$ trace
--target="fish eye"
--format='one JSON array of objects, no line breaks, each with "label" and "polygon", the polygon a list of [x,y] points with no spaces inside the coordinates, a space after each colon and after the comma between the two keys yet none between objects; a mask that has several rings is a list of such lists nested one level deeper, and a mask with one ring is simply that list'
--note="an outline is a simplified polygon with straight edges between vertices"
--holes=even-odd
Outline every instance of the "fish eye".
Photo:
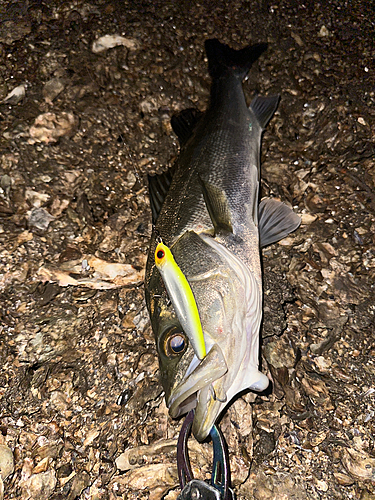
[{"label": "fish eye", "polygon": [[169,341],[169,345],[171,349],[174,353],[181,353],[185,348],[185,338],[181,335],[176,335],[172,337],[171,337]]},{"label": "fish eye", "polygon": [[187,347],[187,338],[183,332],[173,330],[173,333],[166,335],[164,343],[164,349],[167,356],[172,357],[178,355],[180,355],[184,353]]},{"label": "fish eye", "polygon": [[163,258],[165,254],[163,250],[159,250],[157,253],[157,257],[158,259],[162,259]]}]

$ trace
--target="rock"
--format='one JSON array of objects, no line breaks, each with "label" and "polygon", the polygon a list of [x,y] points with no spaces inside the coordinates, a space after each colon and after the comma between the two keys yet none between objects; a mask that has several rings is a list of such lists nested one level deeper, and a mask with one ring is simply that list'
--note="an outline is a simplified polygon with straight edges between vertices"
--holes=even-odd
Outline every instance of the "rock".
[{"label": "rock", "polygon": [[143,456],[154,457],[159,456],[164,453],[169,453],[175,451],[177,444],[177,439],[171,439],[165,440],[163,439],[152,444],[129,449],[127,450],[118,457],[115,462],[118,469],[124,471],[133,469],[139,467]]},{"label": "rock", "polygon": [[334,475],[335,478],[339,484],[345,486],[349,486],[353,484],[354,483],[354,479],[350,476],[341,472],[335,472]]},{"label": "rock", "polygon": [[323,25],[320,30],[318,35],[321,37],[328,37],[330,34],[329,30]]},{"label": "rock", "polygon": [[42,472],[46,472],[48,468],[50,462],[50,458],[49,457],[45,457],[35,466],[32,472],[34,473],[32,474],[37,474]]},{"label": "rock", "polygon": [[123,46],[130,50],[134,50],[138,47],[138,43],[135,39],[127,38],[123,37],[119,35],[104,35],[93,42],[92,49],[93,53],[100,53],[117,46]]},{"label": "rock", "polygon": [[301,216],[301,224],[304,225],[308,225],[315,221],[317,218],[317,216],[312,214],[307,213],[303,213]]},{"label": "rock", "polygon": [[360,452],[352,448],[351,448],[344,451],[342,462],[345,468],[351,476],[358,480],[362,481],[366,480],[375,481],[375,459],[370,457],[363,451]]},{"label": "rock", "polygon": [[75,500],[82,492],[82,491],[90,485],[90,477],[88,473],[84,471],[83,471],[74,476],[74,477],[71,481],[71,485],[69,493],[67,497],[67,500]]},{"label": "rock", "polygon": [[38,116],[35,120],[29,131],[30,137],[29,144],[41,143],[45,143],[47,144],[57,142],[60,137],[73,135],[78,125],[78,119],[71,113],[66,112],[56,113],[47,112]]},{"label": "rock", "polygon": [[370,492],[367,490],[362,490],[360,497],[360,500],[374,500],[375,498],[375,494]]},{"label": "rock", "polygon": [[33,474],[22,484],[22,488],[24,493],[24,497],[29,498],[35,500],[47,500],[53,492],[56,486],[57,482],[56,476],[54,470],[49,470],[43,473]]},{"label": "rock", "polygon": [[0,444],[0,477],[4,480],[11,474],[13,473],[14,469],[14,460],[12,450],[7,446],[3,444]]},{"label": "rock", "polygon": [[42,93],[44,98],[47,103],[52,103],[53,100],[64,90],[65,86],[65,80],[61,78],[57,77],[56,77],[50,80],[44,85]]},{"label": "rock", "polygon": [[155,500],[160,500],[168,490],[177,486],[178,484],[178,474],[176,465],[171,463],[165,463],[163,464],[152,464],[133,469],[124,475],[117,478],[118,482],[133,489],[140,490],[146,489],[150,491],[150,496]]},{"label": "rock", "polygon": [[16,87],[4,98],[3,103],[12,104],[16,104],[21,101],[25,97],[26,93],[26,84],[21,84]]},{"label": "rock", "polygon": [[51,215],[43,208],[35,208],[30,213],[28,222],[30,227],[33,227],[42,231],[47,231],[49,224],[56,218]]},{"label": "rock", "polygon": [[88,432],[83,443],[83,447],[86,447],[91,445],[100,434],[100,430],[98,429],[92,429],[92,430]]},{"label": "rock", "polygon": [[35,208],[40,208],[42,204],[46,203],[49,199],[49,195],[46,193],[38,192],[34,190],[30,189],[26,189],[25,192],[25,197],[27,201],[31,203],[31,205]]},{"label": "rock", "polygon": [[20,40],[26,37],[31,31],[31,23],[27,20],[16,19],[18,21],[12,20],[6,20],[0,23],[0,42],[10,45],[15,41]]},{"label": "rock", "polygon": [[264,354],[268,362],[275,368],[280,368],[284,367],[291,368],[295,365],[296,359],[296,354],[293,348],[290,343],[290,339],[286,336],[282,336],[282,337],[274,341],[267,344],[264,349]]}]

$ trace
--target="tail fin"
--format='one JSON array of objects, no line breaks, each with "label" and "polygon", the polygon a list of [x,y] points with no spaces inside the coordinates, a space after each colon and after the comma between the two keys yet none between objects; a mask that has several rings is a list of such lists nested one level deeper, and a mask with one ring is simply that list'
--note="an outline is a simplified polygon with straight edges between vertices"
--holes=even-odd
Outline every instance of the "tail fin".
[{"label": "tail fin", "polygon": [[234,74],[241,80],[246,76],[252,65],[267,48],[267,43],[261,43],[249,46],[239,50],[235,50],[215,39],[210,39],[205,41],[205,47],[208,60],[209,73],[213,79],[219,78],[230,74]]}]

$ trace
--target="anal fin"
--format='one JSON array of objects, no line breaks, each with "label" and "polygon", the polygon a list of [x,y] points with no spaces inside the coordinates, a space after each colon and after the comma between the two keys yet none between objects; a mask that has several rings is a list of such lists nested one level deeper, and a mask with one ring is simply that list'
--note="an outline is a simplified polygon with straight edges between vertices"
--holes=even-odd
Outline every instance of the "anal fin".
[{"label": "anal fin", "polygon": [[299,216],[289,207],[280,201],[273,199],[267,198],[262,200],[259,206],[259,233],[260,245],[262,248],[278,241],[282,239],[299,227],[301,220]]}]

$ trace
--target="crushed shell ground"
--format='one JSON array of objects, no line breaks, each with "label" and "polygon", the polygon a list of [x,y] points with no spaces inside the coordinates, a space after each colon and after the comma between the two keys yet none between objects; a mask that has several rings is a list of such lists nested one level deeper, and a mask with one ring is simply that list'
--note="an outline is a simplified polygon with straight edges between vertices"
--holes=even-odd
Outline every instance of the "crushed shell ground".
[{"label": "crushed shell ground", "polygon": [[[254,93],[282,95],[280,105],[264,136],[262,154],[262,196],[274,196],[291,205],[303,218],[300,230],[263,252],[265,295],[261,368],[273,379],[272,388],[263,395],[245,394],[229,407],[220,424],[229,446],[233,484],[239,500],[375,499],[374,403],[375,399],[375,291],[374,24],[371,2],[332,0],[321,2],[276,1],[186,2],[92,0],[88,2],[1,1],[0,7],[0,499],[45,500],[176,499],[179,491],[176,464],[176,440],[182,422],[169,419],[158,377],[158,361],[145,305],[142,280],[152,223],[145,175],[171,166],[179,147],[169,124],[172,114],[189,107],[206,108],[210,85],[203,48],[204,40],[214,36],[236,48],[255,42],[268,42],[269,48],[254,67],[244,85],[249,101]],[[212,456],[211,446],[190,441],[192,466],[197,477],[209,478]]]}]

